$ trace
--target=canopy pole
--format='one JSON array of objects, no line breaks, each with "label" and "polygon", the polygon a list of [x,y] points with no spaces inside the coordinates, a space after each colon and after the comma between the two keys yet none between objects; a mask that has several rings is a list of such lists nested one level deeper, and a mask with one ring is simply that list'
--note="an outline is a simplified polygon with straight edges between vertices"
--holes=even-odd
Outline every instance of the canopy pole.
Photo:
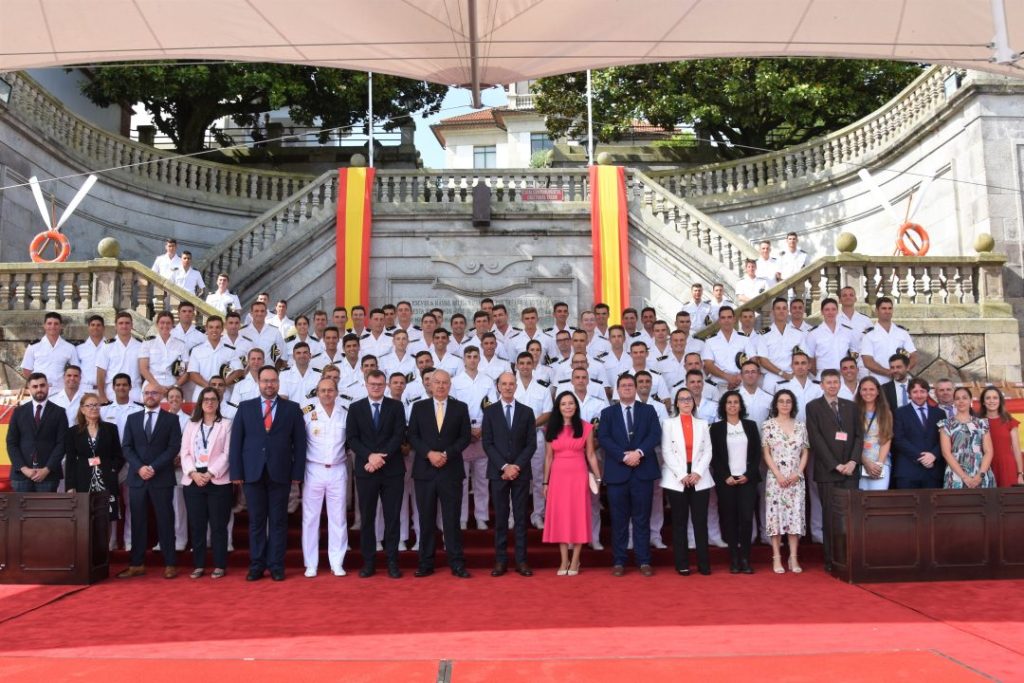
[{"label": "canopy pole", "polygon": [[481,93],[481,88],[479,68],[479,36],[477,26],[477,7],[476,0],[467,0],[467,16],[469,27],[470,78],[473,108],[478,109],[483,108]]},{"label": "canopy pole", "polygon": [[995,33],[991,47],[995,50],[991,61],[1000,64],[1012,64],[1020,57],[1010,48],[1004,0],[991,0],[991,10]]},{"label": "canopy pole", "polygon": [[373,112],[373,73],[369,71],[368,88],[368,132],[369,130],[368,145],[369,150],[368,157],[368,163],[370,168],[374,168],[374,135]]},{"label": "canopy pole", "polygon": [[586,90],[588,127],[588,165],[594,165],[593,144],[593,123],[592,100],[592,89],[591,70],[588,69],[586,73],[587,77]]}]

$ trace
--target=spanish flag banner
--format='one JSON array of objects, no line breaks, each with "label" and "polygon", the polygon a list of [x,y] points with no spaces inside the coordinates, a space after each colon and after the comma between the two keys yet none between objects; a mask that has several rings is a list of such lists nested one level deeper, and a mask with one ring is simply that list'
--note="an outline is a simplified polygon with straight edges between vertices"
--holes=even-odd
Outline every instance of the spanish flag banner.
[{"label": "spanish flag banner", "polygon": [[372,196],[375,169],[363,167],[339,168],[336,232],[336,305],[344,306],[350,310],[355,305],[368,306],[370,249],[372,226]]},{"label": "spanish flag banner", "polygon": [[610,323],[619,324],[622,309],[629,306],[629,288],[628,212],[625,187],[625,169],[620,166],[591,166],[589,172],[591,195],[591,216],[594,269],[594,302],[605,302],[610,308]]}]

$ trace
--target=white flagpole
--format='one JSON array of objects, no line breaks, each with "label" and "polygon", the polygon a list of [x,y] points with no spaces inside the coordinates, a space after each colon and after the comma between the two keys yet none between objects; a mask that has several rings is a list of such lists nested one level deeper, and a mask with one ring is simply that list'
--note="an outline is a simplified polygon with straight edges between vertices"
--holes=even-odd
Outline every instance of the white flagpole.
[{"label": "white flagpole", "polygon": [[373,73],[369,71],[368,90],[369,97],[368,118],[369,144],[368,142],[369,152],[368,158],[369,160],[369,167],[374,167],[374,141],[373,118]]},{"label": "white flagpole", "polygon": [[593,123],[591,70],[587,69],[587,76],[586,92],[587,100],[588,136],[588,165],[594,165],[593,146]]}]

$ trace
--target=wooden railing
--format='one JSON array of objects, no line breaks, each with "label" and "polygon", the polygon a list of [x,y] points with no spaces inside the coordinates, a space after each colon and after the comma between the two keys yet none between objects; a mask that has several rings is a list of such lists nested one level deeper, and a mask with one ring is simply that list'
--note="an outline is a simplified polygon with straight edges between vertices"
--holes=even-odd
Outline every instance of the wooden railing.
[{"label": "wooden railing", "polygon": [[90,168],[100,170],[109,169],[133,182],[143,181],[157,184],[174,191],[194,194],[199,192],[220,198],[279,202],[310,181],[313,176],[252,169],[205,161],[194,157],[182,157],[135,142],[92,125],[71,112],[24,73],[18,72],[2,74],[12,87],[8,110],[21,121],[30,126],[80,160]]},{"label": "wooden railing", "polygon": [[931,120],[935,112],[946,105],[945,79],[964,72],[950,67],[931,67],[892,100],[868,116],[840,130],[821,138],[781,150],[730,162],[709,164],[684,170],[654,171],[648,175],[679,197],[711,195],[775,187],[787,181],[810,177],[838,169],[854,172],[861,161],[879,152],[892,149],[896,140]]},{"label": "wooden railing", "polygon": [[66,312],[99,309],[127,310],[147,320],[152,320],[158,312],[165,310],[176,312],[179,302],[189,302],[195,305],[198,323],[210,315],[220,315],[218,311],[194,295],[169,282],[139,262],[100,258],[89,261],[48,264],[45,269],[30,263],[0,263],[0,312],[19,311],[49,311]]}]

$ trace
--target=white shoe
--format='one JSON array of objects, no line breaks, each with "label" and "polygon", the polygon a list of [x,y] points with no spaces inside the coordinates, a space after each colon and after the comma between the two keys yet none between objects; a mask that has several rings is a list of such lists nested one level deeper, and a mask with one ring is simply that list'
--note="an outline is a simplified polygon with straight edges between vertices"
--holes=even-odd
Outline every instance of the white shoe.
[{"label": "white shoe", "polygon": [[179,546],[176,545],[176,548],[175,548],[177,552],[182,552],[185,550],[186,546],[184,544]]},{"label": "white shoe", "polygon": [[376,551],[379,552],[383,550],[383,547],[381,542],[377,542],[376,545]]},{"label": "white shoe", "polygon": [[361,526],[358,522],[354,522],[349,528],[351,530],[360,530],[360,526]]},{"label": "white shoe", "polygon": [[468,525],[467,522],[460,522],[460,529],[463,530],[467,530]]},{"label": "white shoe", "polygon": [[159,543],[157,543],[157,544],[153,546],[152,551],[154,551],[159,552],[161,549],[161,547]]},{"label": "white shoe", "polygon": [[719,548],[727,548],[728,544],[724,542],[724,541],[720,539],[710,540],[709,544]]},{"label": "white shoe", "polygon": [[227,551],[230,552],[234,552],[235,549],[232,543],[227,546]]},{"label": "white shoe", "polygon": [[317,569],[312,567],[308,567],[305,569],[304,576],[307,578],[315,578],[317,575]]},{"label": "white shoe", "polygon": [[543,518],[535,515],[531,517],[531,523],[538,529],[543,530],[544,526]]},{"label": "white shoe", "polygon": [[601,551],[599,550],[604,550],[604,547],[599,541],[595,540],[590,545],[590,547],[594,550]]},{"label": "white shoe", "polygon": [[663,543],[661,539],[656,538],[651,540],[651,547],[658,549],[665,549],[668,547]]},{"label": "white shoe", "polygon": [[476,526],[477,530],[487,530],[488,526],[486,521],[476,520]]},{"label": "white shoe", "polygon": [[418,540],[417,542],[413,544],[412,548],[409,550],[415,551],[419,551],[420,548]]},{"label": "white shoe", "polygon": [[346,571],[342,568],[335,568],[337,569],[332,569],[332,573],[333,575],[338,577],[342,577],[346,576]]}]

